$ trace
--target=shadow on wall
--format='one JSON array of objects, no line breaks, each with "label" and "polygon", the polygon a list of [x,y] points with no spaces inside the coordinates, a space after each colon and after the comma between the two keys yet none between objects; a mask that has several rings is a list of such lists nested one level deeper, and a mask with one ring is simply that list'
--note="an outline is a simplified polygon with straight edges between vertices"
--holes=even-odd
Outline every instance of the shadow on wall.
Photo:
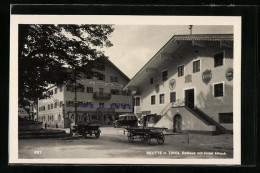
[{"label": "shadow on wall", "polygon": [[233,87],[230,85],[225,84],[224,89],[224,96],[222,97],[216,98],[218,97],[214,97],[213,88],[213,86],[211,85],[209,85],[209,92],[205,95],[201,90],[200,92],[197,96],[197,102],[198,100],[197,106],[199,107],[206,108],[210,108],[210,107],[218,105],[219,106],[223,105],[227,106],[228,105],[232,105],[233,103]]}]

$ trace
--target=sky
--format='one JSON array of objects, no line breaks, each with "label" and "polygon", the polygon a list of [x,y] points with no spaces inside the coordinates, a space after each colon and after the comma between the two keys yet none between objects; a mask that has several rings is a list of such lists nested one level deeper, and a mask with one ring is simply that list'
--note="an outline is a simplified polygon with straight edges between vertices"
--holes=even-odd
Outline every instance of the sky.
[{"label": "sky", "polygon": [[[113,62],[117,67],[131,79],[155,54],[160,48],[164,46],[167,41],[174,35],[190,34],[189,25],[167,25],[114,25],[115,31],[110,35],[109,39],[113,44],[113,46],[105,50],[105,55],[109,56],[109,60]],[[212,26],[199,26],[194,25],[192,29],[192,34],[233,34],[233,27],[231,26],[216,25]]]}]

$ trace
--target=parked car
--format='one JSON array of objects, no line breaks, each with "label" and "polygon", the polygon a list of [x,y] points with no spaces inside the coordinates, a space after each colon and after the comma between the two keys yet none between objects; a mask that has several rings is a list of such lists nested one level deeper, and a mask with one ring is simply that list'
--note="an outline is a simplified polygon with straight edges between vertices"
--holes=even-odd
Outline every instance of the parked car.
[{"label": "parked car", "polygon": [[119,115],[119,119],[114,121],[114,126],[115,128],[121,126],[127,126],[129,127],[138,126],[137,120],[138,122],[137,116],[136,118],[135,114],[132,114],[129,113],[125,114]]}]

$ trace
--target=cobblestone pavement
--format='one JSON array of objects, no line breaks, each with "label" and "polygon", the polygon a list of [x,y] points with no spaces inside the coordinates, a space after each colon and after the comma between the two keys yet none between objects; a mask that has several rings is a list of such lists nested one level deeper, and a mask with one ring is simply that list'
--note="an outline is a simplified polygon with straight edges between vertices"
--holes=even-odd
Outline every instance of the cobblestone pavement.
[{"label": "cobblestone pavement", "polygon": [[67,138],[45,139],[19,139],[18,146],[19,144],[19,158],[27,159],[36,158],[113,158],[172,158],[176,159],[179,158],[183,159],[188,158],[233,158],[233,135],[215,135],[217,136],[193,134],[187,135],[185,134],[165,135],[165,143],[161,145],[157,143],[156,139],[152,139],[150,145],[136,138],[131,144],[127,139],[127,135],[122,128],[105,127],[101,127],[101,135],[99,139],[95,139],[94,137],[88,137],[84,139],[79,136],[74,136]]}]

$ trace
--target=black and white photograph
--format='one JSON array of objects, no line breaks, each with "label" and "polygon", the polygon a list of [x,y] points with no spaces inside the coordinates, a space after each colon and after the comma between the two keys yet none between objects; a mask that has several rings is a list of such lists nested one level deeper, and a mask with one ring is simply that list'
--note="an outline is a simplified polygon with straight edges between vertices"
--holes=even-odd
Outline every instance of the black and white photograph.
[{"label": "black and white photograph", "polygon": [[11,15],[10,56],[10,86],[9,129],[9,163],[52,164],[194,164],[226,164],[237,165],[241,164],[241,95],[241,17],[219,16],[124,16],[53,15]]}]

